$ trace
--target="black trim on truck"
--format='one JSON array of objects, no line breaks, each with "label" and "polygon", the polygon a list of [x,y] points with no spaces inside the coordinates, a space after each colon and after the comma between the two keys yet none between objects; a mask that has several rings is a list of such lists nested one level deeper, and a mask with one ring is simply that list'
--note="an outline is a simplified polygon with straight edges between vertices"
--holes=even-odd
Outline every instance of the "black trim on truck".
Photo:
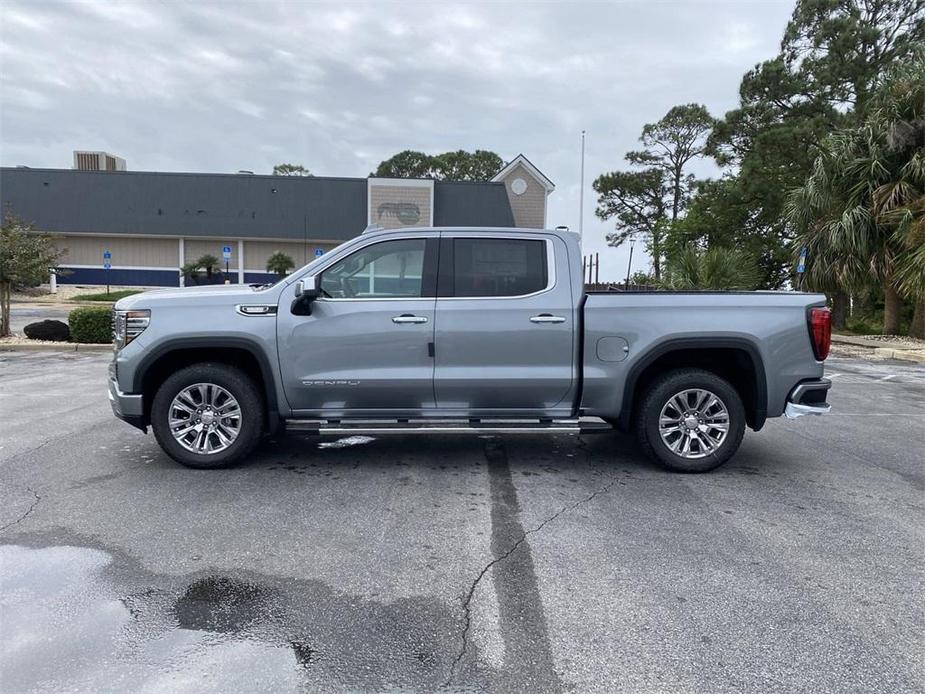
[{"label": "black trim on truck", "polygon": [[195,337],[193,338],[179,338],[162,345],[145,355],[134,373],[132,385],[132,393],[144,393],[144,379],[151,367],[164,357],[172,353],[193,349],[219,349],[223,348],[242,349],[254,357],[261,371],[266,402],[268,433],[273,433],[278,427],[280,418],[274,378],[271,366],[260,346],[253,341],[245,338],[225,337]]},{"label": "black trim on truck", "polygon": [[617,421],[620,429],[628,430],[632,421],[634,400],[637,383],[642,373],[658,359],[673,352],[691,349],[741,349],[749,355],[754,367],[755,404],[748,412],[749,426],[755,431],[759,431],[767,420],[767,383],[763,361],[756,347],[745,338],[714,338],[708,337],[700,338],[692,337],[668,340],[657,345],[644,354],[630,369],[624,387],[621,412]]}]

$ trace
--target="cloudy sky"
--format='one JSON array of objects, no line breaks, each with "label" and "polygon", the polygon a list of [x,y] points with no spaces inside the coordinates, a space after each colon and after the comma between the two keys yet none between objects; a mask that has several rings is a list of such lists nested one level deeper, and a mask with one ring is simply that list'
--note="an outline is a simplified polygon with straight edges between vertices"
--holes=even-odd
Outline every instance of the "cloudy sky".
[{"label": "cloudy sky", "polygon": [[[602,275],[611,280],[625,275],[627,250],[608,248],[602,237],[613,225],[597,220],[591,182],[597,174],[621,166],[622,153],[635,147],[642,124],[659,119],[672,105],[697,101],[718,116],[735,105],[740,78],[753,64],[774,54],[793,5],[792,1],[658,2],[591,3],[293,2],[148,3],[110,2],[22,2],[0,1],[0,164],[70,168],[73,149],[105,150],[124,157],[132,170],[269,173],[278,162],[300,162],[318,175],[365,176],[383,159],[404,148],[430,152],[482,148],[497,151],[506,161],[521,151],[557,184],[549,204],[549,224],[579,228],[579,131],[587,130],[584,218],[585,251],[600,251]],[[717,175],[706,162],[700,172]]]}]

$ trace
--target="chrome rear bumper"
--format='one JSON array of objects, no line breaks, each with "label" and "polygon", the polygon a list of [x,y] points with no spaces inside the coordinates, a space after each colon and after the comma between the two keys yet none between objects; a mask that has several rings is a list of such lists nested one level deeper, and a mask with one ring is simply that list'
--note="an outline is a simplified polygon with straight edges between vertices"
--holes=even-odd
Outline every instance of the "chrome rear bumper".
[{"label": "chrome rear bumper", "polygon": [[793,419],[806,415],[822,415],[828,413],[832,407],[826,402],[827,392],[832,385],[829,379],[822,378],[803,382],[797,385],[791,392],[785,407],[784,416],[788,418]]}]

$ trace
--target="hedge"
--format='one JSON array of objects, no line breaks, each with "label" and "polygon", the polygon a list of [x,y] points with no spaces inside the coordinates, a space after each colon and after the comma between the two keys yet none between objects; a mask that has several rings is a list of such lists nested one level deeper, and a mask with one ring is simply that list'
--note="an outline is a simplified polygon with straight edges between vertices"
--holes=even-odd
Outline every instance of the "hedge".
[{"label": "hedge", "polygon": [[69,312],[68,320],[72,342],[89,343],[103,344],[112,342],[111,309],[107,307],[79,307]]}]

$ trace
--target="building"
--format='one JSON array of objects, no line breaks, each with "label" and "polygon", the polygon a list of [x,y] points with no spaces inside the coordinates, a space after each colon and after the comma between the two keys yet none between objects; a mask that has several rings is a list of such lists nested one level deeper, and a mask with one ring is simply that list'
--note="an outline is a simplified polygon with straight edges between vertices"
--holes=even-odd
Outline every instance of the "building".
[{"label": "building", "polygon": [[52,235],[62,253],[60,283],[154,286],[176,286],[184,282],[179,268],[207,253],[217,257],[224,268],[223,249],[230,249],[225,278],[234,283],[264,282],[274,277],[265,270],[268,258],[278,250],[290,256],[298,267],[360,233],[371,223],[390,228],[414,226],[458,226],[545,227],[547,199],[555,186],[523,155],[518,155],[489,182],[451,182],[423,179],[296,177],[243,174],[166,173],[125,171],[0,168],[0,199],[4,208],[41,231]]}]

